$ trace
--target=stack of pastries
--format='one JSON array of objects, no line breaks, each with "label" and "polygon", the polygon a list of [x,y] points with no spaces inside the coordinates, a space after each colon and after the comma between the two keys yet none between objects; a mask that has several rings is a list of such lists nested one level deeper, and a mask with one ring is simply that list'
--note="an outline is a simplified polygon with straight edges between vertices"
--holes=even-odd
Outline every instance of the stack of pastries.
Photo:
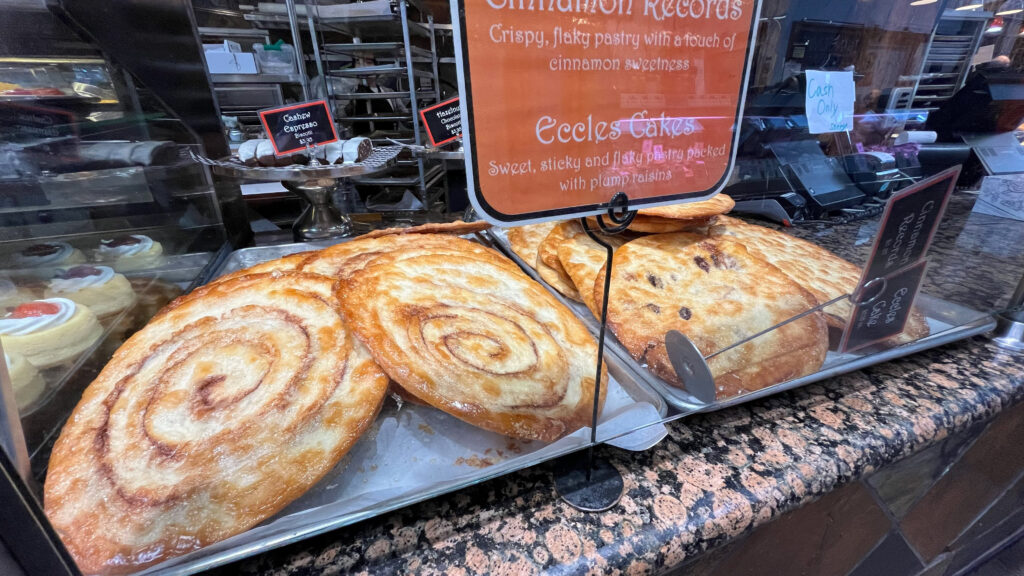
[{"label": "stack of pastries", "polygon": [[[552,441],[589,424],[595,400],[596,341],[574,315],[512,262],[490,248],[449,234],[387,234],[352,241],[320,251],[299,253],[233,273],[170,303],[122,346],[84,394],[53,449],[45,484],[45,511],[84,573],[130,572],[237,534],[275,514],[334,468],[374,420],[391,384],[409,399],[435,407],[476,426],[516,438]],[[596,400],[603,405],[605,385]]]},{"label": "stack of pastries", "polygon": [[[816,372],[823,364],[829,345],[829,327],[842,330],[853,309],[846,297],[856,288],[862,270],[816,245],[778,231],[725,216],[735,203],[722,193],[707,201],[641,210],[624,233],[601,237],[614,249],[607,316],[608,326],[634,358],[672,386],[685,387],[668,359],[664,338],[670,329],[687,335],[708,359],[719,400]],[[511,250],[535,269],[539,276],[564,296],[583,303],[598,318],[605,285],[606,249],[590,238],[577,220],[526,225],[508,230],[507,237]],[[916,340],[928,335],[928,326],[922,314],[915,309],[898,341]],[[836,302],[771,331],[774,326],[837,298]],[[733,346],[768,329],[766,333],[737,346]]]}]

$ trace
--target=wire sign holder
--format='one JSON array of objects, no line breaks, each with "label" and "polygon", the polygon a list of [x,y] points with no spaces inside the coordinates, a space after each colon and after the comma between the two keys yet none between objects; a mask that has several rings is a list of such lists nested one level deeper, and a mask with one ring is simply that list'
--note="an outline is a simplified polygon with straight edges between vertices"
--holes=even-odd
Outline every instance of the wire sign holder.
[{"label": "wire sign holder", "polygon": [[[601,237],[624,231],[640,208],[710,199],[726,184],[733,166],[760,2],[650,4],[609,0],[550,4],[513,0],[459,1],[451,3],[468,192],[471,204],[482,217],[499,227],[579,217],[586,234],[608,253],[598,346],[596,390],[588,449],[569,471],[559,474],[554,483],[561,497],[578,509],[596,511],[613,507],[622,493],[623,480],[614,467],[595,456],[611,277],[612,247]],[[494,34],[494,29],[516,30],[523,40]],[[704,48],[691,50],[694,37],[703,40]],[[597,216],[597,231],[585,216]]]}]

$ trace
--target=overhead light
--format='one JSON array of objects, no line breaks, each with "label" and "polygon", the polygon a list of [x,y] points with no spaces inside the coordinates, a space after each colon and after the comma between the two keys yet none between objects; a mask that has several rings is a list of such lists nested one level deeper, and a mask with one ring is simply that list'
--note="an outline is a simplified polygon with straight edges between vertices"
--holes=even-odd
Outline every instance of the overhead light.
[{"label": "overhead light", "polygon": [[983,4],[979,3],[977,4],[970,4],[958,7],[954,10],[960,11],[971,10],[977,9],[983,7]]},{"label": "overhead light", "polygon": [[931,4],[935,3],[939,0],[915,0],[910,3],[911,6],[919,6]]},{"label": "overhead light", "polygon": [[1003,16],[1015,14],[1019,13],[1024,12],[1024,8],[1019,8],[1015,9],[1012,9],[999,12],[996,13],[996,15]]}]

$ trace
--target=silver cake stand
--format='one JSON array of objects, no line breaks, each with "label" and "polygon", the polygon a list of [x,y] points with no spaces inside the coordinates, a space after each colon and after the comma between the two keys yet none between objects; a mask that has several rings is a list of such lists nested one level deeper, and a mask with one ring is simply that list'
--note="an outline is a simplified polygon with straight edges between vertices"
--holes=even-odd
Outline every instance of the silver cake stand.
[{"label": "silver cake stand", "polygon": [[293,225],[294,241],[301,242],[349,236],[353,234],[352,223],[348,215],[340,213],[331,201],[331,193],[339,186],[339,179],[376,174],[395,166],[399,155],[405,149],[401,146],[374,148],[371,155],[362,162],[341,164],[323,164],[315,166],[295,165],[280,167],[247,166],[235,158],[212,160],[191,152],[194,160],[210,167],[215,174],[251,180],[280,181],[284,187],[306,201],[306,205],[302,213]]}]

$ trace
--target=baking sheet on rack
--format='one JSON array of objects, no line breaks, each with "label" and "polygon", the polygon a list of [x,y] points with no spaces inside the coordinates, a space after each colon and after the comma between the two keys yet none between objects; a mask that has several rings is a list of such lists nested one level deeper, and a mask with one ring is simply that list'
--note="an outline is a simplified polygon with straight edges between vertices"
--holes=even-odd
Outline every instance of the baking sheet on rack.
[{"label": "baking sheet on rack", "polygon": [[[742,395],[707,404],[703,403],[683,389],[672,386],[649,371],[646,365],[638,364],[612,333],[608,332],[606,348],[612,355],[633,368],[642,382],[658,391],[672,407],[684,413],[708,412],[725,408],[802,386],[841,374],[983,333],[994,327],[994,321],[986,315],[963,306],[921,293],[915,303],[927,319],[931,335],[921,340],[885,350],[874,351],[870,348],[858,354],[840,354],[830,350],[821,368],[813,374],[771,386]],[[533,268],[527,265],[510,249],[504,228],[492,228],[486,232],[501,249],[534,279],[546,285]],[[555,293],[557,297],[579,317],[595,335],[599,329],[598,321],[582,303],[575,302]]]}]

